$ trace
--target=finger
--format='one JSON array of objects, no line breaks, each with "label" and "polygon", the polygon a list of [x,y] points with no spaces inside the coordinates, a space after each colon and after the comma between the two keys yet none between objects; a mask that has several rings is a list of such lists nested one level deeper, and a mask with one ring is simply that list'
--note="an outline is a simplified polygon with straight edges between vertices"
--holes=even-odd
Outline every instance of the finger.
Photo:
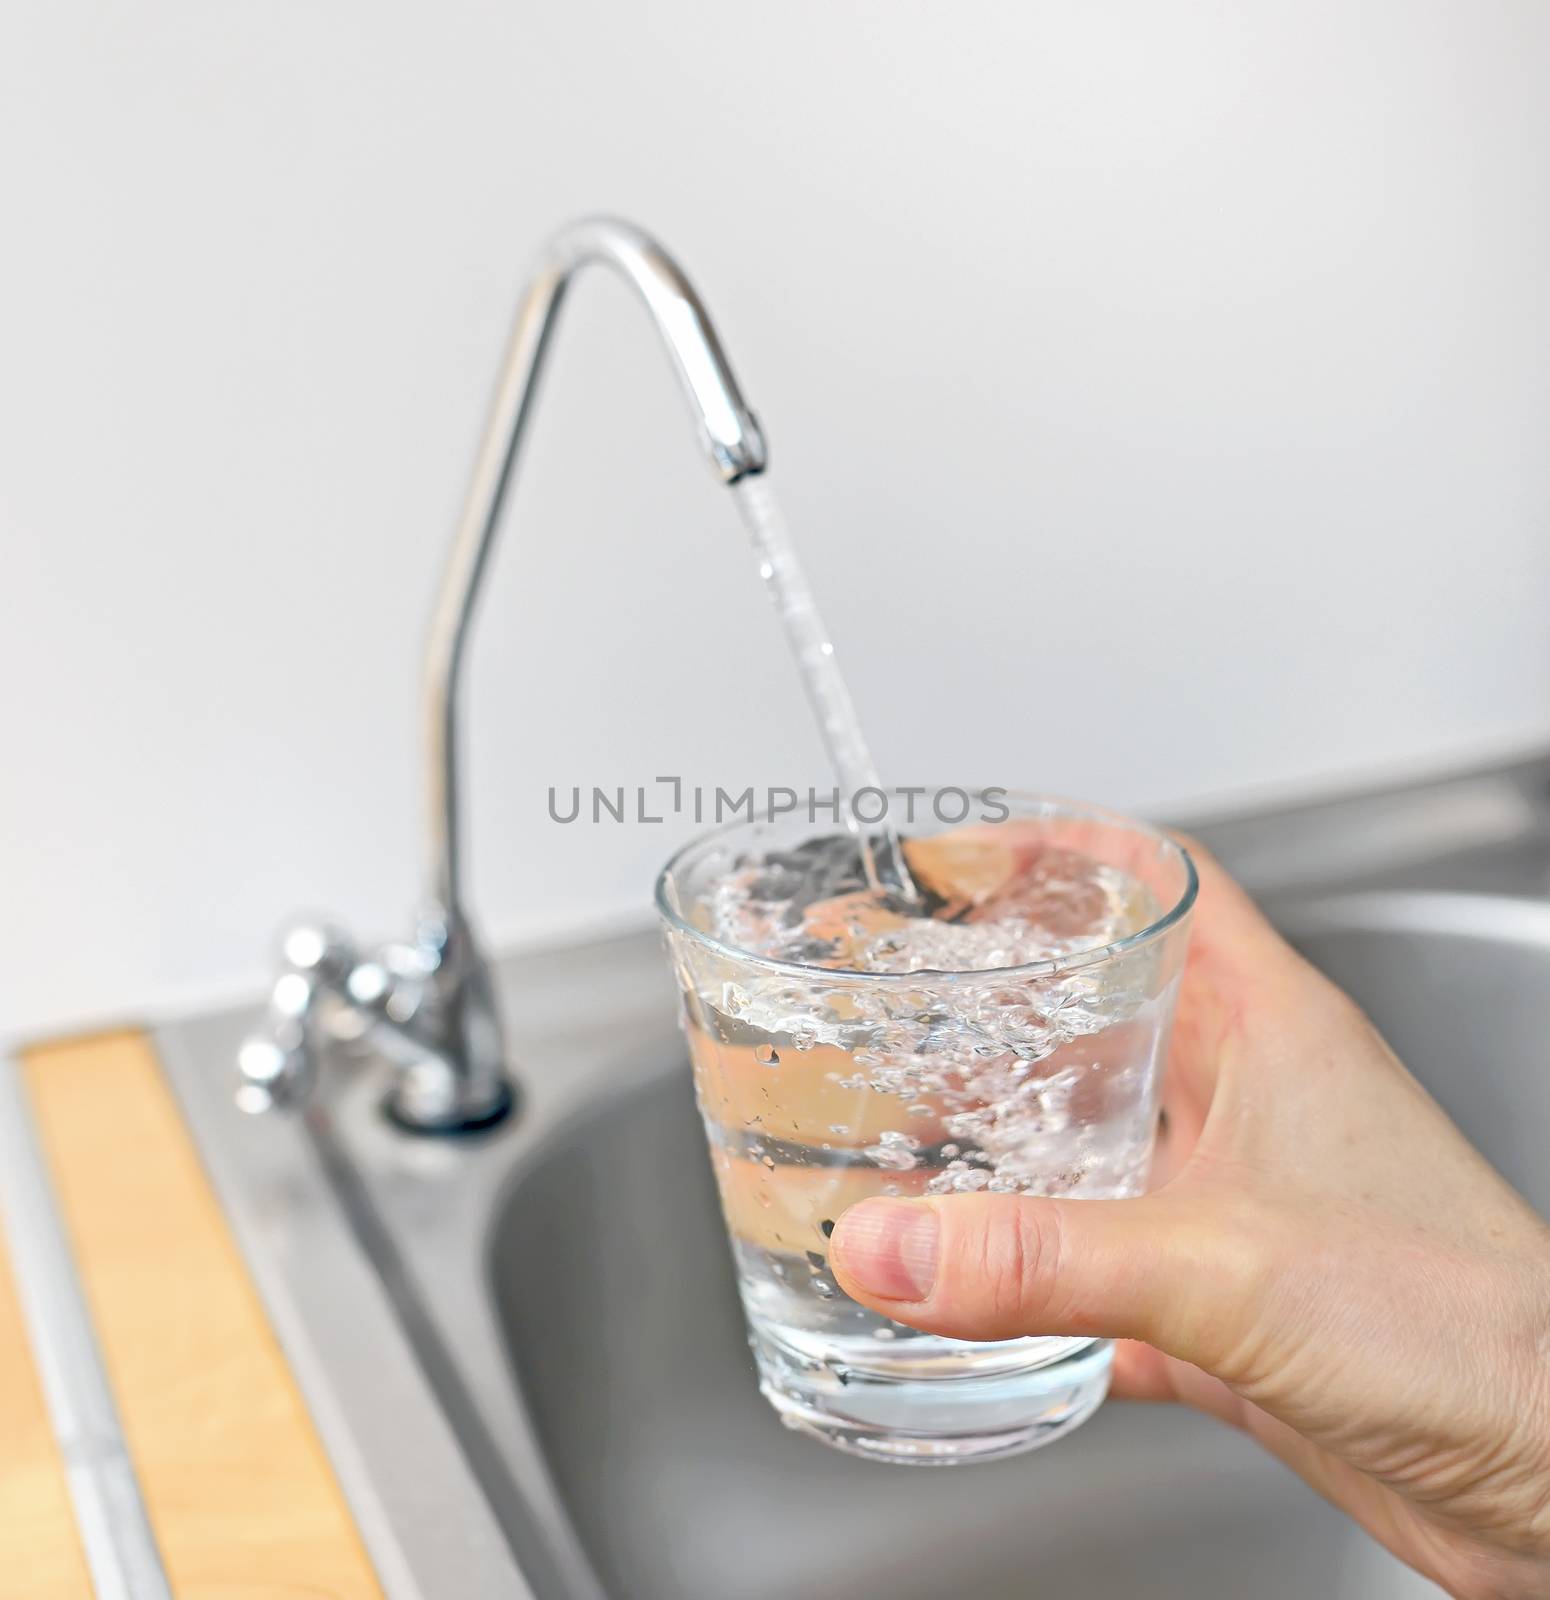
[{"label": "finger", "polygon": [[1255,1408],[1226,1384],[1197,1367],[1178,1360],[1149,1345],[1123,1339],[1115,1343],[1110,1391],[1113,1398],[1152,1403],[1178,1403],[1241,1429]]},{"label": "finger", "polygon": [[1266,1043],[1281,1044],[1306,1013],[1309,988],[1328,986],[1279,935],[1252,900],[1203,847],[1191,839],[1179,837],[1196,867],[1200,887],[1170,1047],[1164,1098],[1180,1156],[1192,1148],[1205,1121],[1225,1062],[1235,1056],[1263,1063],[1285,1054],[1284,1049],[1266,1050]]},{"label": "finger", "polygon": [[[1238,987],[1263,988],[1268,978],[1281,981],[1313,972],[1274,927],[1253,899],[1202,844],[1186,835],[1174,835],[1194,864],[1199,884],[1190,942],[1190,963],[1197,986],[1230,989]],[[1184,988],[1190,990],[1192,973],[1187,968]]]},{"label": "finger", "polygon": [[1174,1403],[1180,1398],[1172,1378],[1171,1359],[1155,1348],[1137,1341],[1120,1340],[1114,1346],[1110,1393],[1114,1398],[1151,1403]]},{"label": "finger", "polygon": [[842,1288],[855,1299],[911,1326],[957,1338],[985,1340],[1031,1335],[1076,1335],[1137,1338],[1197,1365],[1211,1366],[1235,1338],[1239,1321],[1256,1301],[1256,1255],[1251,1237],[1218,1219],[1212,1224],[1190,1200],[1166,1196],[1116,1201],[1061,1201],[1021,1196],[980,1194],[906,1200],[871,1198],[843,1213],[831,1239],[830,1264]]}]

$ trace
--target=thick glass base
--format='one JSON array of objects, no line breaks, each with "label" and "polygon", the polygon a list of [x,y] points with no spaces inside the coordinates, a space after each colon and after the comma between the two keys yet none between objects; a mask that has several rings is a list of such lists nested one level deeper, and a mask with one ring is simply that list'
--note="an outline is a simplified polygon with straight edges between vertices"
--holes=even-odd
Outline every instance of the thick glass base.
[{"label": "thick glass base", "polygon": [[[1083,1423],[1097,1408],[1107,1394],[1112,1359],[1109,1341],[1026,1341],[1030,1346],[1054,1346],[1024,1363],[987,1362],[988,1370],[926,1376],[849,1359],[816,1360],[772,1331],[755,1327],[751,1341],[760,1373],[761,1390],[787,1426],[855,1456],[907,1465],[948,1465],[1009,1457],[1049,1443]],[[999,1348],[1011,1353],[1021,1341]]]}]

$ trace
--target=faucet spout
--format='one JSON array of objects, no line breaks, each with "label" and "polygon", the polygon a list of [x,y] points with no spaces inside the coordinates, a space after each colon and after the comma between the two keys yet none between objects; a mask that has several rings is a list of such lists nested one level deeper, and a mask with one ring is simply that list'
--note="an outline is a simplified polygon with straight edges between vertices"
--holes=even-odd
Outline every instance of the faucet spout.
[{"label": "faucet spout", "polygon": [[594,262],[613,269],[635,289],[669,351],[712,467],[727,486],[765,469],[768,454],[760,428],[743,398],[705,307],[682,270],[654,238],[626,221],[601,216],[577,221],[554,235],[542,253],[518,309],[433,616],[425,658],[424,675],[432,898],[455,921],[463,921],[458,706],[462,668],[468,635],[522,441],[532,413],[546,352],[568,287],[580,269]]}]

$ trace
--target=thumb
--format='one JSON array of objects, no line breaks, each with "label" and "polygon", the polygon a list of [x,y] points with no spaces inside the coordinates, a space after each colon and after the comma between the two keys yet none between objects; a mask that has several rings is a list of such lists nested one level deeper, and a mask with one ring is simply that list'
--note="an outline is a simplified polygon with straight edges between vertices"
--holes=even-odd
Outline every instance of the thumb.
[{"label": "thumb", "polygon": [[852,1298],[899,1322],[959,1339],[994,1340],[1027,1335],[1075,1335],[1139,1339],[1208,1370],[1242,1336],[1250,1309],[1257,1301],[1257,1253],[1251,1241],[1183,1198],[1161,1195],[1125,1200],[1067,1200],[980,1194],[918,1199],[867,1199],[840,1216],[830,1242],[830,1267],[840,1285]]}]

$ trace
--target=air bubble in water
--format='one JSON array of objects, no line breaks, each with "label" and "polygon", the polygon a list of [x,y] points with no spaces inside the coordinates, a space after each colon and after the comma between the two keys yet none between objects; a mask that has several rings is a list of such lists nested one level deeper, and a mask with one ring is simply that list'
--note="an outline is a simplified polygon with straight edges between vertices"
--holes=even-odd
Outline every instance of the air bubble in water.
[{"label": "air bubble in water", "polygon": [[768,1067],[774,1067],[780,1065],[780,1057],[775,1047],[767,1042],[761,1042],[754,1047],[754,1057],[759,1064]]},{"label": "air bubble in water", "polygon": [[876,1165],[895,1170],[910,1170],[919,1164],[919,1141],[910,1135],[896,1130],[886,1130],[881,1133],[877,1144],[869,1147],[864,1152]]}]

